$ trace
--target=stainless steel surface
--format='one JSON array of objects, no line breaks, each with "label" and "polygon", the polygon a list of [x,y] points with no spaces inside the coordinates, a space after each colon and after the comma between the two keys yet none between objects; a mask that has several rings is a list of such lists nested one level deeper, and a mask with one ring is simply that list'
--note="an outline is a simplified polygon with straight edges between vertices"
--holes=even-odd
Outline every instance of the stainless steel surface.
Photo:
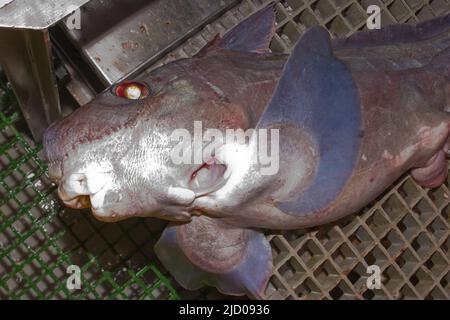
[{"label": "stainless steel surface", "polygon": [[[3,46],[0,61],[18,97],[19,103],[35,140],[40,142],[43,132],[47,126],[61,115],[61,108],[54,74],[48,28],[70,14],[77,8],[86,4],[81,10],[80,30],[69,30],[66,23],[62,23],[73,42],[96,73],[98,78],[107,86],[120,79],[135,74],[144,66],[149,65],[199,29],[210,20],[239,1],[235,0],[223,0],[219,1],[197,0],[188,1],[180,0],[137,0],[133,1],[125,0],[96,1],[80,0],[61,1],[51,0],[15,0],[0,2],[0,42]],[[95,93],[85,81],[85,77],[75,69],[74,64],[66,63],[65,68],[70,76],[66,87],[76,101],[81,105],[91,100]]]},{"label": "stainless steel surface", "polygon": [[88,2],[90,0],[14,0],[12,1],[4,1],[0,2],[0,28],[36,29],[45,29],[53,25],[73,12],[77,8]]},{"label": "stainless steel surface", "polygon": [[95,93],[86,83],[77,72],[73,69],[71,65],[67,64],[64,64],[64,68],[66,69],[68,73],[69,81],[65,85],[67,89],[77,103],[81,106],[89,102],[94,99]]},{"label": "stainless steel surface", "polygon": [[47,30],[28,30],[6,29],[0,28],[0,42],[2,45],[0,57],[0,62],[8,78],[11,83],[25,118],[36,141],[40,141],[43,133],[47,126],[59,117],[60,113],[60,109],[59,98],[54,74],[50,44],[49,35]]},{"label": "stainless steel surface", "polygon": [[105,85],[109,85],[124,77],[135,75],[144,67],[156,61],[170,50],[197,31],[204,25],[235,4],[240,0],[222,0],[218,1],[202,0],[156,0],[152,1],[144,0],[127,1],[123,0],[100,0],[91,2],[82,8],[81,13],[82,28],[78,30],[66,30],[73,41],[79,48]]}]

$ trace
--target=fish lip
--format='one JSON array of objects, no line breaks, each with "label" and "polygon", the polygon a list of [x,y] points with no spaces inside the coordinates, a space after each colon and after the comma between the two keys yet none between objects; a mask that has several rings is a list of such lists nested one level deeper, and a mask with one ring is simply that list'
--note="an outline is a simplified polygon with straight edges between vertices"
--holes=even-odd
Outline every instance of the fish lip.
[{"label": "fish lip", "polygon": [[73,196],[75,197],[70,197],[64,189],[62,185],[63,184],[59,184],[57,191],[58,195],[59,198],[64,202],[69,202],[82,195]]},{"label": "fish lip", "polygon": [[92,205],[92,197],[103,190],[104,188],[103,186],[101,189],[94,193],[90,194],[79,194],[75,196],[72,197],[67,194],[62,185],[60,183],[57,190],[58,196],[60,199],[67,207],[75,209],[85,209],[89,208],[94,209]]},{"label": "fish lip", "polygon": [[62,200],[65,206],[66,206],[73,209],[87,209],[92,208],[90,197],[86,195],[80,195],[82,196],[78,196],[68,201]]}]

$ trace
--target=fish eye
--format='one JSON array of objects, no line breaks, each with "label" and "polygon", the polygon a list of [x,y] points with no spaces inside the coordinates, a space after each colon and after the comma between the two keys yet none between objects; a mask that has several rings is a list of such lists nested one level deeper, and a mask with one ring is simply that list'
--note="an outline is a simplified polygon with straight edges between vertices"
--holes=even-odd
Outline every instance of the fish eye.
[{"label": "fish eye", "polygon": [[150,91],[148,85],[142,82],[136,81],[124,81],[112,87],[112,93],[118,97],[125,98],[131,100],[139,100],[148,97]]}]

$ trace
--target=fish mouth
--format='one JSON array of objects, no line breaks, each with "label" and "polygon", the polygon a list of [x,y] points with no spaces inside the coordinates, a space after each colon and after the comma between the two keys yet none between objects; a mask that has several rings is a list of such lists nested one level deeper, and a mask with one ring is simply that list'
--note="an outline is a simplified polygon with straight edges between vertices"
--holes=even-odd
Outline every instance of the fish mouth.
[{"label": "fish mouth", "polygon": [[62,181],[63,181],[62,166],[63,160],[54,160],[48,163],[48,175],[51,181],[57,185],[58,185],[58,191],[57,189],[58,196],[64,204],[66,206],[70,208],[77,209],[84,209],[91,208],[91,204],[89,195],[83,195],[69,196],[68,192],[64,189]]},{"label": "fish mouth", "polygon": [[66,192],[63,187],[61,183],[58,188],[58,195],[61,200],[64,204],[66,206],[73,209],[88,209],[92,207],[90,197],[90,195],[83,195],[69,196],[67,192]]},{"label": "fish mouth", "polygon": [[85,209],[87,208],[98,209],[102,206],[109,179],[108,174],[110,172],[98,172],[92,171],[72,173],[69,175],[60,175],[57,169],[50,174],[51,179],[58,184],[58,188],[57,193],[62,202],[68,207],[76,209]]},{"label": "fish mouth", "polygon": [[63,200],[64,205],[70,208],[75,209],[89,209],[93,206],[91,204],[90,197],[88,196],[79,196],[75,198],[67,201],[65,201]]}]

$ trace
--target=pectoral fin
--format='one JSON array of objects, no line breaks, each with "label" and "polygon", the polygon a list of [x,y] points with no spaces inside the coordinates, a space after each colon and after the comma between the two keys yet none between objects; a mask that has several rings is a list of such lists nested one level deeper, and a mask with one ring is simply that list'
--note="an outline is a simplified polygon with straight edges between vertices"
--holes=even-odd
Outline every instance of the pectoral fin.
[{"label": "pectoral fin", "polygon": [[258,297],[265,288],[272,271],[272,259],[270,246],[262,233],[249,229],[237,228],[227,225],[217,219],[202,216],[193,218],[188,224],[173,224],[167,227],[155,247],[155,251],[162,263],[182,286],[187,289],[195,290],[207,285],[216,287],[220,292],[230,295],[239,295],[248,294]]},{"label": "pectoral fin", "polygon": [[[318,169],[313,180],[308,188],[294,198],[277,202],[277,207],[285,213],[297,216],[303,216],[323,210],[329,206],[341,193],[348,180],[351,176],[357,161],[361,139],[362,122],[361,105],[358,91],[348,67],[334,55],[332,49],[328,32],[320,27],[315,27],[306,32],[294,48],[286,64],[274,94],[259,122],[258,128],[268,128],[279,123],[285,123],[297,127],[306,132],[315,140],[319,157]],[[280,139],[284,140],[288,137],[285,130],[280,130]]]}]

